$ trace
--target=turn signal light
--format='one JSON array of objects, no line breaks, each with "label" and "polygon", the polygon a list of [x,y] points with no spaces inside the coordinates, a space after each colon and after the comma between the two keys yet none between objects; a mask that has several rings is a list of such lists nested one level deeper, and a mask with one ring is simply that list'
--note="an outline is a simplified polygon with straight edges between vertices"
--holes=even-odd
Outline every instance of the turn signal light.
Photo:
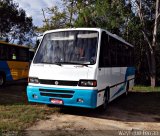
[{"label": "turn signal light", "polygon": [[81,86],[92,87],[96,87],[97,85],[97,81],[95,80],[80,80],[78,85]]}]

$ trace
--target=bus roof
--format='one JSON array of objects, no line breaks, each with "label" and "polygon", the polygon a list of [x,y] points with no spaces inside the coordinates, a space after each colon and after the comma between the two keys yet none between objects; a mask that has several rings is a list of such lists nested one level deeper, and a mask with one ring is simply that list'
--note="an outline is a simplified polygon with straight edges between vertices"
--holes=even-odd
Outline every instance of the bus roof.
[{"label": "bus roof", "polygon": [[110,32],[104,29],[100,29],[103,31],[104,31],[109,35],[122,42],[128,45],[129,46],[134,47],[134,46],[126,41],[121,37],[118,36],[118,35],[110,33]]},{"label": "bus roof", "polygon": [[122,38],[115,34],[113,34],[107,30],[106,29],[96,28],[66,28],[64,29],[60,29],[50,30],[45,32],[44,35],[48,33],[57,32],[64,31],[68,31],[83,30],[96,31],[100,32],[104,31],[109,35],[122,42],[128,45],[128,46],[135,47],[129,43]]},{"label": "bus roof", "polygon": [[15,46],[24,48],[28,48],[29,50],[29,47],[27,47],[20,45],[13,44],[2,41],[0,41],[0,45],[2,42],[2,44],[6,44],[11,46]]},{"label": "bus roof", "polygon": [[96,31],[100,31],[102,29],[98,28],[66,28],[62,29],[58,29],[46,31],[44,34],[46,33],[55,32],[63,31],[67,31],[70,30],[68,31],[81,30],[85,30]]}]

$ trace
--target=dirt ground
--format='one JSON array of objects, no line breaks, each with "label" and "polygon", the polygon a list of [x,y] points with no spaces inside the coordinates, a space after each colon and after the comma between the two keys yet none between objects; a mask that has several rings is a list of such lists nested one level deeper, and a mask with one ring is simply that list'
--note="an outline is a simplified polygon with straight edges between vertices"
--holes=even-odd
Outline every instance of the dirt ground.
[{"label": "dirt ground", "polygon": [[[103,113],[102,113],[96,109],[96,110],[85,109],[75,108],[67,108],[69,107],[62,108],[60,113],[58,114],[51,115],[48,120],[44,121],[40,121],[38,122],[33,126],[27,129],[29,135],[33,135],[39,133],[38,135],[48,135],[54,134],[57,135],[61,135],[62,134],[69,135],[73,134],[78,133],[78,135],[84,134],[93,135],[110,135],[118,135],[118,132],[112,130],[133,130],[138,131],[147,130],[145,131],[152,130],[158,130],[160,131],[160,112],[159,108],[157,107],[151,109],[150,106],[153,106],[152,105],[148,105],[148,102],[142,101],[145,100],[149,101],[157,97],[155,100],[158,104],[158,96],[160,99],[160,94],[141,94],[133,92],[130,92],[129,96],[126,98],[122,97],[118,99],[111,103],[110,104],[107,111]],[[34,133],[30,130],[39,130]],[[154,97],[152,99],[148,98],[150,97]],[[160,135],[160,132],[157,134]],[[143,97],[140,96],[142,95]],[[43,131],[46,130],[48,131]]]},{"label": "dirt ground", "polygon": [[[49,116],[47,120],[41,120],[37,122],[32,126],[30,128],[26,129],[25,134],[34,136],[39,135],[39,136],[44,135],[49,135],[47,136],[56,135],[104,135],[122,135],[117,131],[115,134],[115,130],[121,130],[138,131],[159,131],[155,134],[160,136],[160,92],[136,92],[130,91],[127,97],[123,96],[115,100],[109,104],[107,111],[102,113],[97,109],[85,109],[81,108],[65,107],[61,108],[60,112]],[[6,95],[11,96],[11,95],[15,96],[15,99],[19,101],[26,101],[26,98],[24,99],[26,83],[22,83],[20,87],[18,84],[10,84],[2,89],[0,89],[1,92],[0,97],[1,97],[3,91],[3,96]],[[124,135],[130,135],[125,133]]]}]

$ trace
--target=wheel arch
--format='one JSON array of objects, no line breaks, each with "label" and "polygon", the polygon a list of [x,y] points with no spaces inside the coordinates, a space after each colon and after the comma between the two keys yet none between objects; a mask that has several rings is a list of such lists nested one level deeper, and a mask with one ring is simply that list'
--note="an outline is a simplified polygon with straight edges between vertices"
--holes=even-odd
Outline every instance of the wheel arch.
[{"label": "wheel arch", "polygon": [[107,99],[109,103],[110,97],[110,87],[108,85],[105,90],[104,96],[105,95],[107,95]]},{"label": "wheel arch", "polygon": [[0,86],[3,86],[5,84],[6,80],[6,73],[4,71],[0,71],[0,75],[2,78],[2,82]]},{"label": "wheel arch", "polygon": [[6,80],[6,73],[4,71],[0,71],[0,75],[3,75],[5,78]]}]

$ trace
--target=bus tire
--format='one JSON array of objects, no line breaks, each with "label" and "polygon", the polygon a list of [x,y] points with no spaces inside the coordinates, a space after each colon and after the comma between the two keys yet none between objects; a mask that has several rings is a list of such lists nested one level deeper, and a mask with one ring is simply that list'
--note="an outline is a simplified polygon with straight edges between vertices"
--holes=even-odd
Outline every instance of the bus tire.
[{"label": "bus tire", "polygon": [[128,81],[126,86],[126,90],[125,94],[127,97],[129,90],[129,81]]},{"label": "bus tire", "polygon": [[5,74],[1,73],[0,74],[0,87],[4,85],[6,80],[5,79]]},{"label": "bus tire", "polygon": [[106,111],[108,107],[109,97],[109,88],[106,88],[106,89],[103,99],[104,103],[100,106],[100,110],[103,112],[105,112]]},{"label": "bus tire", "polygon": [[53,104],[47,104],[45,105],[49,108],[52,108],[56,106]]}]

